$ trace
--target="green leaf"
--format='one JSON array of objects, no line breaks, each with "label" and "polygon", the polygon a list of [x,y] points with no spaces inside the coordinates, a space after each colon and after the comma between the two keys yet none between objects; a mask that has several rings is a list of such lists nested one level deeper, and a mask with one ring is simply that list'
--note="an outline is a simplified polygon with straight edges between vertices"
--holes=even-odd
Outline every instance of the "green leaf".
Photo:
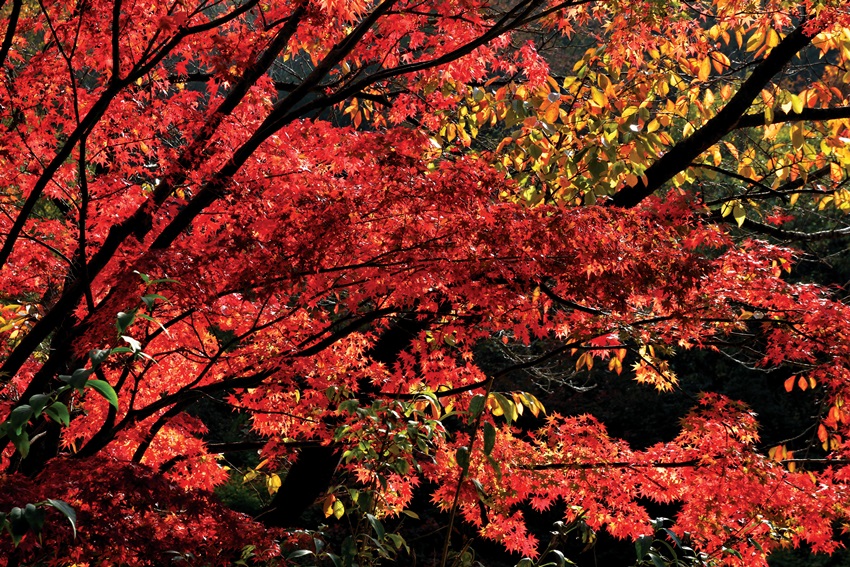
[{"label": "green leaf", "polygon": [[679,537],[673,531],[668,528],[664,528],[663,530],[674,543],[677,547],[682,548],[683,544]]},{"label": "green leaf", "polygon": [[456,461],[461,468],[465,470],[469,468],[470,460],[469,449],[465,446],[460,446],[456,451],[456,456],[455,454]]},{"label": "green leaf", "polygon": [[656,567],[667,567],[662,557],[654,553],[650,552],[649,551],[648,555],[651,560]]},{"label": "green leaf", "polygon": [[638,561],[642,560],[647,554],[651,550],[652,546],[653,538],[650,536],[644,535],[639,538],[635,543],[636,552]]},{"label": "green leaf", "polygon": [[382,524],[376,517],[371,514],[366,514],[367,519],[371,525],[377,536],[379,540],[384,538],[385,530]]},{"label": "green leaf", "polygon": [[154,306],[156,300],[168,301],[168,299],[160,294],[153,293],[142,296],[142,300],[149,310],[152,310]]},{"label": "green leaf", "polygon": [[14,507],[8,515],[8,528],[14,544],[16,548],[29,529],[29,522],[25,519],[23,511],[20,507]]},{"label": "green leaf", "polygon": [[8,430],[7,435],[23,458],[26,458],[28,454],[30,446],[30,440],[27,431],[23,429],[19,434],[12,430]]},{"label": "green leaf", "polygon": [[48,498],[45,502],[46,504],[51,506],[60,511],[70,522],[72,526],[74,538],[76,538],[77,531],[76,528],[76,522],[77,520],[75,510],[67,503],[61,500]]},{"label": "green leaf", "polygon": [[117,316],[116,325],[118,331],[118,335],[124,335],[127,328],[132,324],[135,319],[135,310],[127,312],[119,312]]},{"label": "green leaf", "polygon": [[128,347],[115,347],[110,350],[110,354],[132,353],[134,352],[133,350]]},{"label": "green leaf", "polygon": [[469,409],[470,418],[470,422],[479,415],[483,411],[485,403],[485,398],[482,394],[477,394],[470,400]]},{"label": "green leaf", "polygon": [[67,427],[70,423],[70,412],[63,402],[55,402],[46,408],[45,413],[54,421],[62,424]]},{"label": "green leaf", "polygon": [[45,514],[43,509],[38,508],[33,504],[27,504],[23,512],[23,517],[25,518],[33,532],[37,534],[41,532],[45,522]]},{"label": "green leaf", "polygon": [[85,386],[88,388],[92,388],[102,395],[112,406],[118,409],[118,398],[116,393],[112,386],[107,382],[95,379],[86,382]]},{"label": "green leaf", "polygon": [[50,401],[50,396],[42,394],[37,394],[30,397],[29,404],[32,408],[33,416],[38,417],[43,411],[45,407]]},{"label": "green leaf", "polygon": [[386,536],[392,543],[395,548],[400,551],[404,548],[410,554],[410,549],[406,541],[400,534],[391,533]]},{"label": "green leaf", "polygon": [[293,552],[288,555],[287,558],[289,560],[310,555],[314,555],[314,551],[304,549],[300,549]]},{"label": "green leaf", "polygon": [[21,435],[23,429],[33,415],[33,409],[29,404],[24,404],[12,410],[8,419],[9,432],[13,432],[17,436]]},{"label": "green leaf", "polygon": [[89,358],[91,359],[93,368],[98,366],[104,362],[112,352],[108,349],[92,349],[89,353]]},{"label": "green leaf", "polygon": [[343,567],[343,563],[340,557],[334,554],[328,552],[327,556],[331,561],[333,563],[334,567]]},{"label": "green leaf", "polygon": [[170,336],[170,334],[164,325],[159,321],[153,317],[143,313],[139,313],[138,316],[140,318],[151,322],[155,324],[168,336]]},{"label": "green leaf", "polygon": [[555,555],[558,567],[564,567],[567,563],[567,559],[561,551],[557,550],[550,550],[549,554]]},{"label": "green leaf", "polygon": [[73,375],[61,375],[57,377],[62,381],[65,382],[74,388],[79,389],[83,388],[85,384],[92,372],[91,370],[85,369],[78,369],[73,372]]},{"label": "green leaf", "polygon": [[484,427],[483,433],[484,439],[484,451],[485,455],[490,455],[494,447],[496,438],[496,432],[495,428],[491,422],[485,422]]},{"label": "green leaf", "polygon": [[410,470],[410,465],[406,460],[402,459],[397,459],[394,464],[394,468],[400,475],[405,476],[409,474]]}]

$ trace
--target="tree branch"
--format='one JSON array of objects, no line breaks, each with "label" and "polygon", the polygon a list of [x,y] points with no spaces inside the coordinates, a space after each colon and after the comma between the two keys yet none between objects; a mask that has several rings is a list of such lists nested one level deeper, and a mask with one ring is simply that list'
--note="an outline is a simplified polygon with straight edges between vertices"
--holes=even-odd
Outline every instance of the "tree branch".
[{"label": "tree branch", "polygon": [[752,102],[765,86],[794,58],[796,54],[811,42],[811,37],[805,34],[801,25],[783,39],[755,68],[749,77],[721,111],[697,130],[694,134],[674,146],[646,170],[643,178],[634,187],[624,187],[612,197],[612,205],[627,208],[634,207],[691,164],[693,160],[738,126],[744,114],[751,107]]},{"label": "tree branch", "polygon": [[[816,122],[850,118],[850,106],[841,106],[843,107],[825,108],[805,108],[800,113],[780,111],[774,112],[773,118],[770,124],[773,124],[796,121],[809,121]],[[741,117],[735,126],[736,129],[758,127],[768,125],[766,117],[762,112],[757,114],[747,114]]]}]

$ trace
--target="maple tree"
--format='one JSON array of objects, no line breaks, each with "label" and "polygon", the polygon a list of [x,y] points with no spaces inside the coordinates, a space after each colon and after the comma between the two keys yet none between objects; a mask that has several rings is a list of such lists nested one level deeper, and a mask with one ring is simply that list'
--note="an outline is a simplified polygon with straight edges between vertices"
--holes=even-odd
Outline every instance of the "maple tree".
[{"label": "maple tree", "polygon": [[[543,550],[524,517],[529,510],[564,509],[565,520],[636,541],[643,561],[654,529],[647,501],[677,504],[671,537],[685,538],[701,564],[761,564],[774,548],[805,543],[816,551],[834,551],[848,518],[850,355],[847,306],[827,284],[792,279],[796,243],[845,238],[841,216],[850,206],[849,10],[839,0],[708,0],[674,6],[662,1],[453,0],[165,2],[11,0],[2,4],[0,123],[2,198],[0,265],[1,520],[10,535],[0,564],[159,564],[172,557],[205,564],[272,559],[296,546],[302,513],[319,498],[328,517],[351,516],[358,528],[329,559],[352,563],[404,551],[405,541],[383,525],[403,517],[416,491],[432,486],[431,502],[449,517],[441,563],[445,564],[456,518],[532,562]],[[769,448],[761,444],[756,416],[743,404],[714,392],[701,395],[673,438],[639,450],[608,434],[600,419],[547,412],[532,384],[514,386],[516,373],[556,362],[582,372],[604,365],[615,380],[632,379],[665,393],[680,388],[672,350],[734,350],[759,367],[784,369],[786,390],[817,390],[822,410],[809,437]],[[235,448],[205,443],[206,426],[191,410],[206,399],[250,416],[251,436],[238,446],[258,446],[263,462],[251,469],[274,497],[254,520],[225,508],[209,492],[230,477],[218,455]],[[481,362],[480,347],[500,343],[515,359],[495,369]],[[514,427],[522,414],[536,416],[537,427]],[[793,222],[819,215],[820,229]]]}]

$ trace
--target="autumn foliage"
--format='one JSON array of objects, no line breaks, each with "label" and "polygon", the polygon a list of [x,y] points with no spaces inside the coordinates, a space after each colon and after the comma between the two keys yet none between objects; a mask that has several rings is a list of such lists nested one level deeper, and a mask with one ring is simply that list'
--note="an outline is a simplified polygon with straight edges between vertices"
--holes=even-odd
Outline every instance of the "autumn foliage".
[{"label": "autumn foliage", "polygon": [[[850,207],[850,13],[842,1],[660,1],[465,0],[140,2],[91,0],[13,0],[0,3],[0,267],[0,511],[5,530],[0,565],[160,565],[176,559],[200,565],[279,561],[306,544],[301,516],[315,501],[328,519],[357,527],[341,544],[330,538],[319,560],[362,565],[412,553],[401,536],[421,516],[409,508],[423,491],[444,528],[436,565],[459,551],[458,526],[533,561],[545,548],[528,517],[556,509],[566,523],[638,542],[638,560],[649,558],[654,502],[677,510],[668,532],[679,548],[690,546],[695,564],[763,565],[772,550],[805,544],[815,551],[834,552],[850,519],[850,313],[838,281],[796,270],[804,246],[847,241],[842,216]],[[730,356],[742,365],[770,371],[778,389],[817,392],[817,410],[804,435],[779,445],[762,443],[758,417],[745,404],[713,391],[701,393],[670,439],[638,449],[609,434],[599,416],[557,414],[539,386],[542,366],[563,390],[592,370],[599,381],[633,380],[664,395],[684,391],[676,362],[696,351]],[[255,518],[229,510],[212,492],[232,478],[263,480],[271,501]],[[238,444],[212,444],[196,409],[201,402],[250,418]],[[228,453],[250,447],[262,461],[247,473],[225,466]]]}]

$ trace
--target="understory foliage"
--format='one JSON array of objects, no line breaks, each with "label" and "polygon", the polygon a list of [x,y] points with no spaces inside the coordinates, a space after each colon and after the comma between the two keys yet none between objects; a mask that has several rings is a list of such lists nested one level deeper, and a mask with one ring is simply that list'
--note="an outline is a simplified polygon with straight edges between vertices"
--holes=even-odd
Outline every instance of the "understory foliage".
[{"label": "understory foliage", "polygon": [[[526,565],[558,554],[528,526],[535,513],[555,510],[565,524],[638,542],[638,560],[665,561],[648,543],[660,525],[696,565],[764,565],[770,551],[791,546],[832,553],[850,520],[850,315],[839,281],[795,268],[829,245],[842,249],[850,233],[843,216],[850,207],[850,12],[843,1],[489,0],[246,0],[150,2],[91,0],[0,1],[0,449],[1,565],[161,565],[172,560],[201,565],[285,561],[286,556],[348,566],[412,561],[404,530],[438,517],[442,550],[416,564],[461,564],[466,548],[457,530],[500,543]],[[787,442],[768,444],[750,407],[718,392],[702,392],[668,440],[637,448],[610,434],[599,415],[558,415],[548,401],[569,394],[592,369],[600,381],[634,380],[663,396],[683,391],[676,361],[699,349],[773,374],[779,388],[817,392],[817,413]],[[212,493],[236,474],[226,457],[249,447],[262,459],[238,479],[263,481],[271,501],[256,518],[229,510]],[[238,443],[212,445],[196,409],[203,402],[249,418]],[[351,533],[316,544],[303,513],[316,501],[332,529],[347,520]],[[666,525],[647,510],[658,503],[676,511]],[[488,348],[503,353],[496,364],[481,355]]]}]

